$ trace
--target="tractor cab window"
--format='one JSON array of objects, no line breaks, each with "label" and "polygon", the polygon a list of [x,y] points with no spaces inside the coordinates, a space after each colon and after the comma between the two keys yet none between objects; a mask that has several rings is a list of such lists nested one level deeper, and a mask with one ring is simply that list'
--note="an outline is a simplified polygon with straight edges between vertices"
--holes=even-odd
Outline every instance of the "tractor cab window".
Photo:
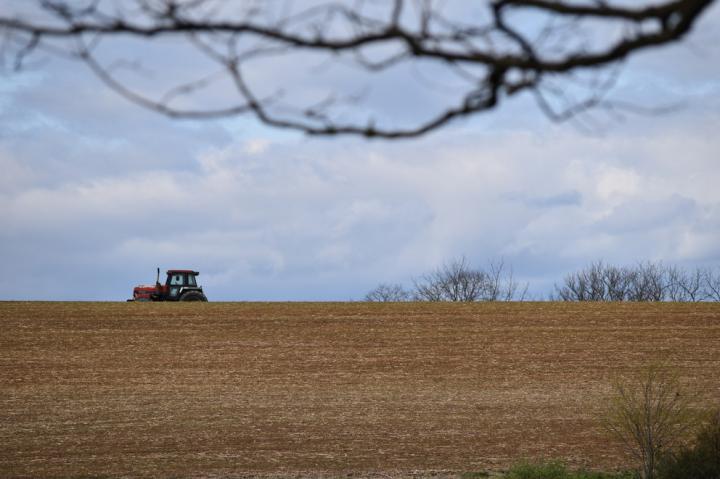
[{"label": "tractor cab window", "polygon": [[196,280],[195,275],[189,274],[188,273],[187,280],[187,284],[190,286],[196,286]]},{"label": "tractor cab window", "polygon": [[170,278],[170,283],[168,283],[172,286],[180,286],[184,284],[183,278],[183,274],[172,274]]}]

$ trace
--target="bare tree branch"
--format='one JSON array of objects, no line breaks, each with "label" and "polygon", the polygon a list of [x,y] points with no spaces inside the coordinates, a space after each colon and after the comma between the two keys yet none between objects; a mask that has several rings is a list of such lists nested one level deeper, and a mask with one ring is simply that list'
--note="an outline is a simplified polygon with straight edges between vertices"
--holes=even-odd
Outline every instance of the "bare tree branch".
[{"label": "bare tree branch", "polygon": [[[567,121],[594,107],[616,109],[622,104],[605,101],[619,71],[616,66],[632,54],[680,41],[715,0],[672,0],[628,6],[611,5],[607,2],[572,2],[568,0],[495,0],[487,3],[484,19],[465,19],[463,13],[468,7],[445,11],[431,1],[416,2],[409,9],[403,0],[395,0],[382,6],[345,2],[316,3],[295,11],[288,4],[272,14],[273,1],[233,5],[209,0],[129,0],[121,5],[105,0],[85,1],[39,0],[24,2],[22,9],[0,13],[1,55],[12,57],[14,69],[22,69],[26,59],[40,49],[47,50],[74,38],[80,41],[75,53],[106,85],[136,104],[174,118],[211,118],[250,114],[269,126],[297,130],[312,135],[358,135],[370,138],[402,138],[419,136],[440,128],[453,121],[493,110],[514,95],[528,91],[535,95],[540,109],[554,121]],[[365,73],[368,79],[419,61],[433,66],[446,78],[460,72],[468,82],[438,110],[430,110],[399,125],[386,118],[375,119],[372,113],[344,118],[338,111],[339,101],[290,106],[278,100],[282,95],[261,93],[265,85],[259,85],[244,72],[255,71],[259,62],[278,55],[296,56],[302,69],[303,54],[321,54],[336,63],[350,61]],[[181,96],[185,98],[198,94],[211,81],[207,72],[166,87],[159,96],[136,90],[113,76],[95,46],[102,40],[129,38],[146,42],[166,38],[185,38],[221,69],[234,86],[240,101],[228,101],[226,107],[183,109],[170,105]],[[589,82],[587,96],[577,99],[553,87],[553,82],[571,80],[577,71],[597,75],[597,81]],[[624,33],[608,36],[603,44],[587,45],[581,32],[587,19]],[[546,25],[538,33],[517,19],[516,12],[539,15]],[[341,92],[331,92],[326,98],[345,98]],[[289,96],[293,101],[305,102],[302,95]],[[607,77],[600,74],[608,67],[613,73]],[[293,78],[286,78],[286,86],[294,86]]]}]

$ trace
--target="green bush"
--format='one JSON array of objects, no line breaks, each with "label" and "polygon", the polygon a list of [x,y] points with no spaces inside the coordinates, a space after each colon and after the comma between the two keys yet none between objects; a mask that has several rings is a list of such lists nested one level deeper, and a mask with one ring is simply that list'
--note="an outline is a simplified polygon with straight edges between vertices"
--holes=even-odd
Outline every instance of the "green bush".
[{"label": "green bush", "polygon": [[476,472],[467,472],[463,473],[460,475],[460,479],[482,479],[489,478],[491,474],[485,471],[478,471]]},{"label": "green bush", "polygon": [[693,446],[681,448],[676,454],[669,454],[662,458],[659,465],[658,475],[659,479],[720,479],[720,408],[710,414],[708,420],[697,436]]},{"label": "green bush", "polygon": [[556,461],[537,463],[523,462],[512,467],[505,476],[506,479],[630,479],[634,476],[628,473],[620,473],[616,474],[586,471],[582,470],[576,471],[570,471],[562,462]]}]

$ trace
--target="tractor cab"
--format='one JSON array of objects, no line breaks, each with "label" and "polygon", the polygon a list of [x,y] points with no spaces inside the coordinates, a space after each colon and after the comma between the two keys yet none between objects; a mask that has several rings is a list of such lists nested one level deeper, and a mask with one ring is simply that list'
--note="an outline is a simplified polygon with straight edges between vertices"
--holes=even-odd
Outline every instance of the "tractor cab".
[{"label": "tractor cab", "polygon": [[189,289],[197,288],[197,282],[196,278],[199,274],[199,272],[188,270],[168,270],[166,282],[164,288],[169,299],[173,300],[178,299],[181,293]]},{"label": "tractor cab", "polygon": [[133,291],[133,298],[127,301],[207,301],[207,297],[204,294],[201,286],[198,286],[197,279],[199,272],[191,270],[168,270],[166,280],[164,285],[160,284],[159,277],[160,271],[158,267],[157,272],[156,282],[154,286],[136,286]]}]

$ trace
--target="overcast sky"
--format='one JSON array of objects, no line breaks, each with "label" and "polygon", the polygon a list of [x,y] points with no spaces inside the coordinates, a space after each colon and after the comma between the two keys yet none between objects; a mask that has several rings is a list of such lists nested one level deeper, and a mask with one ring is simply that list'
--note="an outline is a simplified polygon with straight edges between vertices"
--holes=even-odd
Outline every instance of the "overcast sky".
[{"label": "overcast sky", "polygon": [[[625,64],[612,97],[651,107],[682,104],[682,108],[658,115],[627,114],[623,120],[595,114],[602,125],[589,133],[572,123],[552,124],[528,97],[520,97],[487,114],[463,121],[420,139],[396,142],[341,138],[312,138],[264,127],[248,116],[222,121],[175,121],[130,104],[102,85],[81,63],[44,56],[20,73],[3,72],[0,78],[0,256],[4,269],[0,282],[0,299],[122,300],[131,296],[133,285],[154,282],[155,268],[195,268],[210,300],[357,300],[381,281],[412,285],[412,278],[462,255],[479,266],[502,257],[537,298],[543,298],[565,274],[598,259],[624,265],[647,259],[692,267],[720,265],[720,5],[713,5],[684,43],[638,55]],[[372,87],[386,95],[412,88],[391,77]],[[413,102],[435,101],[431,91]],[[176,68],[198,68],[191,61]],[[402,112],[414,111],[410,102]]]}]

